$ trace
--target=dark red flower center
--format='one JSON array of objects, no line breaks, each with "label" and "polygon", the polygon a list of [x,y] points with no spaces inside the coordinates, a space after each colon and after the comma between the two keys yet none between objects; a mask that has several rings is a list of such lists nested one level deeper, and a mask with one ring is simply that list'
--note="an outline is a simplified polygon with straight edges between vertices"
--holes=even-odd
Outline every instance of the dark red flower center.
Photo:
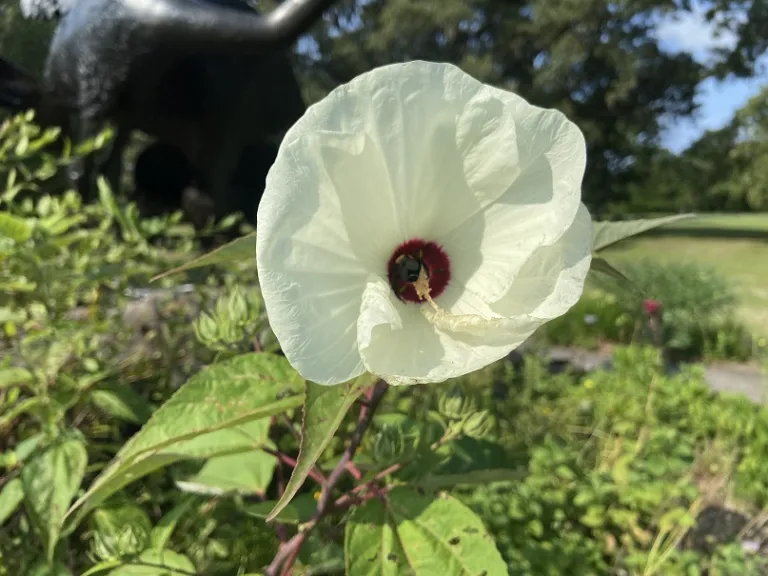
[{"label": "dark red flower center", "polygon": [[421,239],[412,239],[402,244],[395,250],[388,263],[388,277],[391,285],[397,297],[404,301],[418,303],[425,301],[419,297],[415,284],[420,277],[426,277],[429,285],[429,296],[434,299],[444,291],[450,280],[450,262],[448,256],[440,246],[433,242],[427,242]]}]

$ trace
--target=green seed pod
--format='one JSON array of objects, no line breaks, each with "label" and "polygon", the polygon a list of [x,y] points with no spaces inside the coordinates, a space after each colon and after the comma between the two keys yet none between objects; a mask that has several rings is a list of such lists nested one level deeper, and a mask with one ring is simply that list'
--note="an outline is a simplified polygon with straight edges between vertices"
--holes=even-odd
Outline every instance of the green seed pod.
[{"label": "green seed pod", "polygon": [[493,429],[493,421],[492,417],[486,409],[482,411],[473,413],[466,418],[461,429],[466,436],[477,439],[483,438],[491,433]]},{"label": "green seed pod", "polygon": [[249,319],[249,307],[245,297],[239,287],[235,286],[228,300],[227,312],[231,323],[243,325],[247,323]]},{"label": "green seed pod", "polygon": [[460,389],[456,388],[448,392],[440,395],[438,401],[438,411],[443,415],[452,420],[461,420],[476,411],[476,404],[473,397],[463,394]]},{"label": "green seed pod", "polygon": [[210,345],[215,343],[218,339],[218,327],[216,321],[208,314],[206,312],[202,312],[195,323],[194,327],[198,340],[205,345]]},{"label": "green seed pod", "polygon": [[114,508],[99,509],[94,512],[91,523],[93,531],[93,538],[91,542],[91,550],[93,554],[103,560],[107,560],[137,554],[146,548],[149,542],[152,525],[148,515],[140,508],[131,504]]}]

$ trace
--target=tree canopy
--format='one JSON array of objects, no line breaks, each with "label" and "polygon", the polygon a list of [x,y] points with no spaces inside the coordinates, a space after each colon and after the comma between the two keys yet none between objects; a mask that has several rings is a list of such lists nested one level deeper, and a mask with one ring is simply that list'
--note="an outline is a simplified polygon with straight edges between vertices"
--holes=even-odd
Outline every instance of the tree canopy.
[{"label": "tree canopy", "polygon": [[[760,165],[768,149],[765,139],[766,95],[755,98],[729,126],[707,134],[682,154],[675,155],[659,146],[665,120],[689,116],[698,108],[695,98],[699,83],[707,78],[746,77],[755,73],[757,62],[768,46],[768,0],[709,0],[697,4],[716,28],[736,38],[732,46],[715,50],[712,60],[704,62],[687,53],[664,50],[657,31],[661,17],[696,9],[691,0],[340,0],[298,45],[296,61],[309,101],[317,100],[334,87],[373,67],[395,62],[416,59],[453,62],[484,82],[515,91],[534,104],[560,109],[582,128],[588,145],[588,165],[584,187],[584,199],[596,215],[609,210],[662,210],[713,207],[723,209],[764,209],[768,204]],[[50,25],[20,20],[17,7],[11,3],[0,14],[0,49],[3,55],[34,71],[39,69]],[[267,10],[276,3],[272,0],[260,0]]]}]

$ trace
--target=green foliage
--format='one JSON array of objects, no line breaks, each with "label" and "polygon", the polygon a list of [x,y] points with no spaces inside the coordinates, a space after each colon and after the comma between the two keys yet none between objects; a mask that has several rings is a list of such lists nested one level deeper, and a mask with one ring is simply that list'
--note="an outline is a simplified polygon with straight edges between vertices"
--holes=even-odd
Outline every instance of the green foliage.
[{"label": "green foliage", "polygon": [[603,343],[654,342],[647,315],[643,312],[643,299],[658,300],[662,306],[662,344],[679,359],[702,358],[744,360],[750,358],[754,352],[753,338],[735,317],[737,300],[729,281],[712,269],[695,264],[663,264],[645,259],[617,264],[617,268],[628,278],[636,290],[628,290],[608,277],[594,277],[593,284],[598,290],[588,291],[569,312],[544,327],[540,335],[550,343],[561,345],[578,345],[593,349]]},{"label": "green foliage", "polygon": [[698,549],[689,528],[701,525],[700,514],[706,504],[720,509],[735,505],[748,516],[757,513],[765,504],[764,464],[755,452],[768,436],[768,411],[738,398],[714,396],[696,368],[671,377],[661,375],[658,355],[653,349],[631,348],[616,351],[614,372],[600,372],[575,382],[569,375],[547,376],[539,362],[528,360],[507,401],[492,403],[496,412],[504,415],[500,440],[526,462],[526,474],[517,481],[496,483],[455,492],[486,520],[512,574],[611,574],[618,566],[634,574],[740,574],[743,567],[767,566],[763,558],[751,555],[734,542],[739,529],[725,535],[720,520],[701,539],[733,543],[722,548]]},{"label": "green foliage", "polygon": [[490,576],[507,574],[506,566],[479,518],[462,504],[449,495],[425,496],[404,487],[394,489],[390,492],[386,509],[378,500],[370,500],[353,513],[345,527],[345,552],[347,573],[364,575],[399,574],[409,571],[413,574],[443,574],[472,575],[484,573]]},{"label": "green foliage", "polygon": [[212,313],[202,312],[195,323],[195,330],[198,340],[208,348],[217,352],[220,359],[249,351],[252,347],[257,340],[262,350],[277,351],[276,341],[272,335],[265,317],[260,294],[254,289],[245,292],[238,286],[234,286],[229,293],[219,298]]},{"label": "green foliage", "polygon": [[[0,574],[83,574],[97,562],[104,568],[95,574],[157,556],[155,550],[170,544],[180,519],[171,517],[174,511],[194,504],[180,489],[170,489],[165,474],[149,473],[157,461],[195,459],[179,471],[179,482],[193,480],[210,488],[223,473],[231,485],[244,479],[225,472],[227,456],[207,458],[236,450],[246,462],[267,443],[269,410],[300,405],[301,382],[292,371],[284,380],[285,359],[268,355],[244,356],[200,374],[175,394],[176,387],[212,359],[209,351],[195,340],[192,305],[198,300],[205,307],[206,291],[233,280],[229,271],[211,278],[185,301],[168,304],[169,296],[153,297],[149,305],[133,298],[160,272],[192,255],[196,245],[190,230],[176,225],[179,216],[141,220],[132,204],[123,205],[101,181],[99,202],[85,206],[57,172],[76,157],[53,131],[40,131],[25,114],[3,124],[0,168],[7,185],[0,197],[0,486],[0,516],[4,536],[0,541]],[[212,561],[226,572],[255,561],[254,570],[263,564],[245,540],[221,550],[233,538],[219,512],[204,511],[196,516],[195,538],[183,538],[184,552],[171,552],[169,558],[195,557],[194,564],[210,571]],[[265,401],[252,410],[239,398],[226,395],[238,387],[225,386],[217,421],[198,421],[177,404],[178,421],[156,424],[160,411],[130,447],[122,444],[168,397],[184,400],[198,394],[219,394],[216,377],[237,378],[237,367],[248,372],[239,385]],[[248,340],[253,325],[264,325],[261,309],[250,293],[232,292],[226,318],[219,315],[217,331],[231,336],[233,325]],[[78,511],[89,507],[88,523],[64,525],[64,515],[75,497],[81,496]],[[270,555],[272,534],[253,526],[250,533],[261,538],[263,555]],[[157,282],[156,293],[172,292],[185,275]],[[79,156],[102,146],[109,134],[79,148]],[[258,485],[268,486],[274,471],[267,466]],[[117,451],[118,463],[93,480]],[[205,430],[211,433],[195,442],[186,437]],[[236,350],[244,349],[232,336],[227,342]],[[246,271],[239,274],[241,284],[253,276]],[[154,501],[151,511],[140,499]],[[259,374],[271,380],[263,386]],[[232,314],[242,321],[232,324]]]},{"label": "green foliage", "polygon": [[157,469],[186,458],[213,458],[217,456],[251,451],[265,446],[268,427],[261,422],[271,416],[301,405],[300,380],[284,358],[265,354],[248,354],[206,368],[193,377],[153,415],[151,420],[125,444],[112,462],[91,485],[88,491],[69,511],[68,516],[77,511],[76,522],[96,506],[125,485]]},{"label": "green foliage", "polygon": [[213,265],[228,264],[237,263],[243,260],[255,259],[256,247],[255,231],[215,249],[176,268],[165,272],[157,276],[156,279],[162,278],[170,275],[197,268]]},{"label": "green foliage", "polygon": [[[705,349],[707,336],[716,332],[718,327],[732,317],[735,311],[736,298],[730,285],[725,278],[708,268],[694,264],[663,265],[648,259],[620,264],[622,271],[630,278],[646,297],[659,301],[662,305],[663,341],[668,348],[689,353],[701,352]],[[642,296],[625,291],[620,293],[617,302],[623,312],[637,318],[642,310]],[[643,330],[643,326],[637,326],[636,334]]]},{"label": "green foliage", "polygon": [[35,524],[45,543],[48,560],[52,561],[56,544],[58,540],[65,512],[79,488],[84,475],[87,462],[87,452],[82,440],[75,438],[62,438],[38,455],[27,460],[21,470],[20,477],[24,493],[24,497],[31,520]]},{"label": "green foliage", "polygon": [[300,447],[297,464],[281,498],[267,518],[268,521],[277,516],[296,494],[309,474],[310,471],[333,438],[347,413],[366,385],[370,385],[370,377],[366,374],[350,384],[335,386],[321,386],[310,382],[306,383]]},{"label": "green foliage", "polygon": [[612,222],[606,221],[593,223],[593,251],[598,252],[618,242],[648,231],[689,218],[694,216],[691,214],[684,214],[652,219],[635,219],[624,221]]}]

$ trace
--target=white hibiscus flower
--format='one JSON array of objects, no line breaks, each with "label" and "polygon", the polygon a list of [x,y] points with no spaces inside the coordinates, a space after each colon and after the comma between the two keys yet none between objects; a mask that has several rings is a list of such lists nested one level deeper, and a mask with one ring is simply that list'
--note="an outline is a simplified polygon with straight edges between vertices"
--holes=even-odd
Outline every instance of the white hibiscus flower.
[{"label": "white hibiscus flower", "polygon": [[517,95],[482,84],[453,65],[416,61],[377,68],[339,87],[310,109],[287,133],[269,175],[257,218],[257,263],[264,303],[274,332],[288,360],[304,378],[320,384],[339,384],[368,371],[395,385],[438,382],[477,370],[503,357],[526,340],[542,324],[565,313],[579,299],[591,260],[592,230],[590,214],[580,201],[586,154],[582,132],[561,113],[532,106]]}]

